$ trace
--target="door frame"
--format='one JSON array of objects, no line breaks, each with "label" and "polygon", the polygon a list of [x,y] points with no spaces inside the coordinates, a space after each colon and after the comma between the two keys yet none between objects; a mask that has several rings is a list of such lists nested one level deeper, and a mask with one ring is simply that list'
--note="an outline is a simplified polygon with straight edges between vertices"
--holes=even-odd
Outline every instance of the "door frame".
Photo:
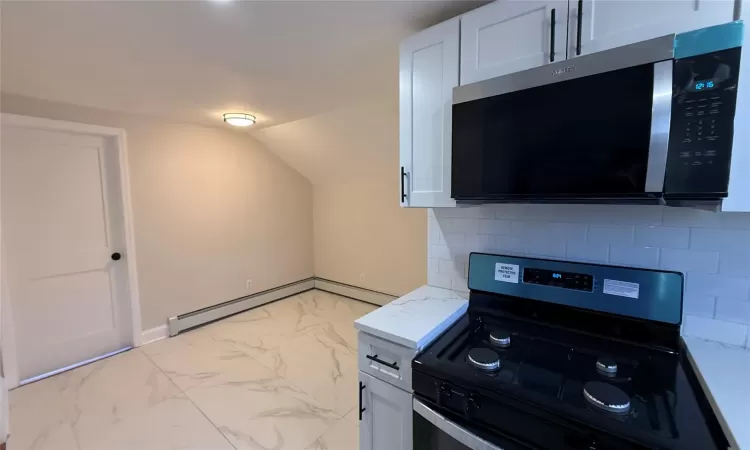
[{"label": "door frame", "polygon": [[[137,347],[141,345],[142,328],[134,233],[127,145],[125,129],[20,115],[3,113],[0,116],[0,124],[49,131],[57,131],[98,136],[111,140],[118,154],[118,160],[124,221],[126,261],[128,272],[128,306],[130,311],[132,346]],[[5,374],[7,388],[12,389],[20,385],[15,339],[15,333],[8,289],[5,285],[6,277],[4,271],[0,265],[0,276],[3,282],[0,297],[3,313],[0,317],[2,321],[0,336],[2,344],[2,364]],[[4,253],[1,259],[6,260]]]}]

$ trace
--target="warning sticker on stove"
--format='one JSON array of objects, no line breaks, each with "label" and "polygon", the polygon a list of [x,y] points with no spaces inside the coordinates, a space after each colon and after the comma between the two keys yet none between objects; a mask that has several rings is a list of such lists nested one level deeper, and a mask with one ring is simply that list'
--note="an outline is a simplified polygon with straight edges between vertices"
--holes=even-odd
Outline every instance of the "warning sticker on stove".
[{"label": "warning sticker on stove", "polygon": [[501,263],[496,263],[495,268],[495,280],[504,282],[513,283],[519,283],[519,274],[520,270],[518,265],[507,264]]},{"label": "warning sticker on stove", "polygon": [[604,279],[603,293],[605,294],[614,295],[636,299],[639,299],[639,284],[637,283],[616,280]]}]

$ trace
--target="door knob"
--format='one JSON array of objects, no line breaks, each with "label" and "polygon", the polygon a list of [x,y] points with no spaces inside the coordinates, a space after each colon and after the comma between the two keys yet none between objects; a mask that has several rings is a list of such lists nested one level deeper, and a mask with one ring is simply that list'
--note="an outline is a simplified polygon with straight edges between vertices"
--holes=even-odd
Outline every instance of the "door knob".
[{"label": "door knob", "polygon": [[112,254],[111,257],[112,260],[116,261],[120,260],[122,256],[119,252],[116,252]]}]

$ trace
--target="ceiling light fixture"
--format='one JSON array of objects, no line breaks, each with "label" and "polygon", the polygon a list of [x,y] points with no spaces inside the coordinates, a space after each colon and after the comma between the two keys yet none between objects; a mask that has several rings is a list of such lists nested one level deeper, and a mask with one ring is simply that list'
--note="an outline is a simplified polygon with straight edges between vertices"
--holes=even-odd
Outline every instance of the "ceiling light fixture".
[{"label": "ceiling light fixture", "polygon": [[255,124],[256,120],[255,116],[249,114],[243,113],[224,113],[223,118],[224,122],[234,126],[245,127]]}]

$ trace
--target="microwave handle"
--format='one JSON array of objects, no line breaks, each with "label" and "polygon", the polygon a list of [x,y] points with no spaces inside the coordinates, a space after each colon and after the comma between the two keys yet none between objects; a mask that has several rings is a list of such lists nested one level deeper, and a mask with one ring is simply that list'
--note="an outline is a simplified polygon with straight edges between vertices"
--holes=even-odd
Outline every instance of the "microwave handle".
[{"label": "microwave handle", "polygon": [[418,414],[433,425],[460,443],[472,450],[502,450],[501,448],[479,437],[450,421],[414,397],[413,402],[413,411]]}]

